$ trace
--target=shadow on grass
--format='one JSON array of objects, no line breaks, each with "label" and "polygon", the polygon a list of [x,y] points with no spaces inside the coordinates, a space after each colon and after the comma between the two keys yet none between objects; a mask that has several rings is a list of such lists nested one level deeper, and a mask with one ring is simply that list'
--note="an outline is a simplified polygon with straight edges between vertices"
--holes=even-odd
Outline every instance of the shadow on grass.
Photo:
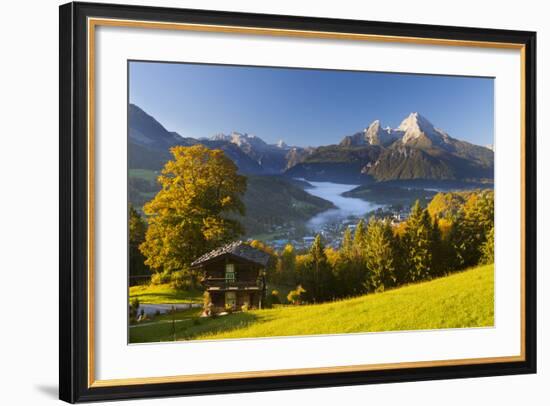
[{"label": "shadow on grass", "polygon": [[200,293],[189,291],[178,291],[176,290],[172,292],[161,292],[163,291],[155,292],[156,291],[148,292],[135,292],[130,295],[131,298],[135,297],[139,298],[140,302],[144,303],[157,304],[167,304],[185,302],[196,302],[202,300],[202,296]]},{"label": "shadow on grass", "polygon": [[178,340],[191,340],[195,339],[199,336],[211,335],[216,334],[223,333],[247,327],[249,325],[256,322],[258,318],[257,316],[246,312],[242,312],[211,318],[197,318],[192,321],[189,326],[182,326],[181,330],[175,332]]},{"label": "shadow on grass", "polygon": [[[180,320],[173,324],[169,322],[157,323],[135,327],[130,329],[129,334],[129,343],[135,343],[160,342],[186,340],[193,340],[200,336],[206,336],[230,331],[246,327],[251,324],[257,322],[258,317],[250,313],[244,312],[211,318],[207,318],[195,316]],[[163,320],[167,321],[168,317]]]},{"label": "shadow on grass", "polygon": [[166,301],[166,303],[170,303],[170,300],[177,299],[188,298],[184,295],[184,291],[180,294],[176,293],[163,293],[159,292],[143,293],[140,292],[134,295],[140,297],[140,300],[146,300],[143,298],[152,297],[162,299]]}]

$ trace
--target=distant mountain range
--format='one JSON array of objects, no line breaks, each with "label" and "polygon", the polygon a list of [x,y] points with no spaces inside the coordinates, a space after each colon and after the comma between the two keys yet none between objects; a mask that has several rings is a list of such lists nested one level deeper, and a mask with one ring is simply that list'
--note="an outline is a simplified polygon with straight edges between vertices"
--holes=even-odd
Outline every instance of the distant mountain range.
[{"label": "distant mountain range", "polygon": [[167,160],[171,158],[169,148],[176,145],[190,146],[200,143],[210,148],[222,149],[236,164],[243,173],[262,173],[263,169],[260,164],[251,158],[235,144],[221,140],[201,140],[183,137],[177,133],[168,131],[154,118],[135,105],[129,104],[129,142],[128,163],[130,169],[147,169],[158,170],[162,168]]},{"label": "distant mountain range", "polygon": [[205,142],[219,141],[229,143],[235,145],[250,158],[258,164],[263,172],[271,174],[279,174],[283,172],[291,166],[298,162],[312,150],[298,147],[290,147],[281,140],[276,144],[268,144],[260,138],[254,135],[244,134],[234,132],[228,135],[220,134],[215,135],[209,139],[202,139],[198,141]]},{"label": "distant mountain range", "polygon": [[136,105],[130,103],[129,108],[129,168],[135,168],[159,170],[170,157],[169,148],[176,145],[192,146],[199,143],[211,148],[215,148],[223,150],[229,158],[234,161],[242,173],[251,174],[281,174],[289,167],[302,160],[306,156],[313,151],[313,148],[289,147],[282,141],[274,145],[265,143],[261,138],[251,135],[234,132],[228,135],[218,134],[208,138],[199,139],[184,137],[163,127],[155,118],[149,115]]},{"label": "distant mountain range", "polygon": [[433,126],[428,119],[417,113],[412,113],[395,129],[382,127],[378,119],[364,130],[345,137],[336,145],[303,148],[286,145],[282,140],[275,144],[268,144],[258,137],[244,133],[218,134],[211,137],[198,139],[188,138],[167,130],[154,118],[135,105],[129,104],[129,168],[159,170],[170,157],[169,148],[175,145],[193,145],[199,143],[211,148],[222,149],[244,174],[263,175],[274,174],[304,178],[309,180],[360,183],[371,181],[430,180],[476,181],[493,179],[494,152],[490,149],[453,138],[444,131]]}]

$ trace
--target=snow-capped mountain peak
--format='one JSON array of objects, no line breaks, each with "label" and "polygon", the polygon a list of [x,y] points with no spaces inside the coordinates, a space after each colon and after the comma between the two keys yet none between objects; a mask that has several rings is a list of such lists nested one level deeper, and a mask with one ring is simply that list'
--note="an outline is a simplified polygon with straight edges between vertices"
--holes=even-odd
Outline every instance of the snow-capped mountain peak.
[{"label": "snow-capped mountain peak", "polygon": [[364,133],[364,138],[365,142],[372,145],[376,145],[380,144],[381,140],[381,135],[382,131],[381,130],[380,122],[379,120],[375,120],[363,131]]},{"label": "snow-capped mountain peak", "polygon": [[397,128],[392,128],[388,126],[382,128],[380,120],[376,120],[363,130],[350,136],[345,136],[340,145],[350,145],[354,146],[365,145],[376,145],[387,146],[398,140],[403,144],[417,143],[419,142],[423,145],[433,144],[444,147],[452,141],[447,133],[435,127],[428,119],[417,112],[413,112],[408,115],[400,124]]},{"label": "snow-capped mountain peak", "polygon": [[431,122],[416,112],[409,114],[409,116],[403,120],[397,129],[404,132],[404,137],[418,137],[422,133],[428,133],[433,131],[434,127]]},{"label": "snow-capped mountain peak", "polygon": [[417,112],[413,112],[408,117],[403,120],[397,129],[403,133],[402,140],[403,145],[416,140],[423,136],[427,137],[430,141],[438,143],[444,143],[448,142],[449,138],[448,134],[441,130],[434,127],[434,125],[426,118]]},{"label": "snow-capped mountain peak", "polygon": [[245,133],[241,133],[234,131],[232,133],[227,135],[222,133],[214,135],[209,139],[216,141],[227,141],[241,148],[258,148],[262,149],[268,146],[262,139],[254,135]]},{"label": "snow-capped mountain peak", "polygon": [[370,124],[368,128],[364,130],[364,137],[365,141],[371,145],[387,145],[391,143],[397,139],[402,135],[399,131],[391,129],[390,127],[382,128],[380,120],[375,120]]},{"label": "snow-capped mountain peak", "polygon": [[230,136],[230,139],[232,143],[237,145],[240,147],[244,145],[242,144],[249,144],[251,139],[252,141],[254,137],[252,137],[247,134],[243,134],[236,132],[232,132]]},{"label": "snow-capped mountain peak", "polygon": [[375,130],[377,131],[380,127],[380,120],[376,119],[378,120],[375,120],[364,130],[365,132],[369,130]]},{"label": "snow-capped mountain peak", "polygon": [[[210,140],[215,141],[223,141],[228,140],[226,135],[222,133],[218,134],[216,134],[210,137]],[[206,137],[204,137],[204,139],[209,139]]]}]

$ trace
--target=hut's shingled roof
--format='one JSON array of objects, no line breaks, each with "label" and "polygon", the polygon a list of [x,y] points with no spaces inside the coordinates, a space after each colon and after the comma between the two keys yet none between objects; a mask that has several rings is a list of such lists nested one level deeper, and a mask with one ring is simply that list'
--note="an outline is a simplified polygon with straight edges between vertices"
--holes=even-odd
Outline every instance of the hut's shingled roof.
[{"label": "hut's shingled roof", "polygon": [[236,241],[215,249],[203,255],[194,261],[190,266],[198,266],[211,260],[223,255],[228,254],[239,257],[248,261],[253,262],[264,267],[266,266],[269,260],[269,255],[263,251],[252,247],[249,245],[241,241]]}]

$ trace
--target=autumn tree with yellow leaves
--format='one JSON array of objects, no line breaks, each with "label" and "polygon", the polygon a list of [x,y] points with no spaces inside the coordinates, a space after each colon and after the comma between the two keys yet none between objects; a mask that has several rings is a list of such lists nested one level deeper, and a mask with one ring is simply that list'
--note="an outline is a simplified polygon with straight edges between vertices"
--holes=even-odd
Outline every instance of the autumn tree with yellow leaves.
[{"label": "autumn tree with yellow leaves", "polygon": [[211,150],[202,145],[195,145],[190,147],[176,146],[170,149],[173,159],[166,163],[158,179],[161,189],[155,197],[143,207],[149,226],[144,241],[139,247],[146,259],[145,264],[154,270],[171,272],[186,269],[193,260],[216,247],[234,239],[243,233],[242,225],[230,215],[244,215],[245,208],[241,199],[246,190],[246,177],[238,174],[236,165],[220,150]]}]

